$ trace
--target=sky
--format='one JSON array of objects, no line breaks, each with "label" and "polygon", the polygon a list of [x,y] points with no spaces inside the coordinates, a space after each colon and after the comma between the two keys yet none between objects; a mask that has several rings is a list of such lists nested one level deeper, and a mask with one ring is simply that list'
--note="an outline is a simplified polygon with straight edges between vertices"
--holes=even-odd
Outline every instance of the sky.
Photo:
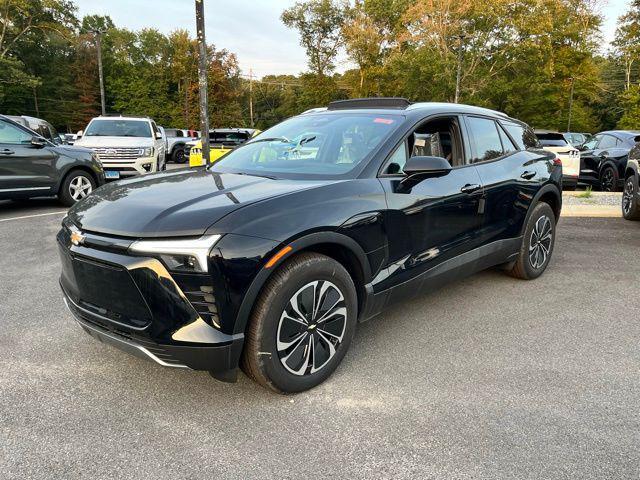
[{"label": "sky", "polygon": [[[218,49],[225,49],[236,54],[243,73],[248,75],[250,70],[259,78],[268,74],[298,74],[306,69],[306,56],[296,32],[285,27],[280,20],[280,15],[283,10],[294,4],[295,0],[205,0],[205,26],[207,41],[214,44]],[[75,0],[81,17],[88,14],[110,15],[117,26],[135,30],[153,27],[164,33],[180,28],[188,29],[195,37],[195,0]],[[616,20],[626,9],[629,0],[609,0],[604,2],[600,12],[604,15],[603,34],[606,46],[614,37]],[[342,71],[349,66],[343,56],[338,63],[338,71]]]}]

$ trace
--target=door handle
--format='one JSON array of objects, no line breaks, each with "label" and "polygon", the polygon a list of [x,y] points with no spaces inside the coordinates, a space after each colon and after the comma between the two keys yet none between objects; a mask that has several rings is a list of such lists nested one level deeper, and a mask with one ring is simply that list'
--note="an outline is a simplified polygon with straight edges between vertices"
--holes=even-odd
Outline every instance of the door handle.
[{"label": "door handle", "polygon": [[13,150],[9,149],[2,149],[1,151],[0,149],[0,154],[5,155],[13,155],[15,152]]},{"label": "door handle", "polygon": [[521,178],[528,180],[531,179],[536,176],[537,172],[533,171],[526,171],[521,174]]},{"label": "door handle", "polygon": [[482,186],[478,184],[466,184],[459,190],[463,193],[470,194],[479,190],[483,187]]}]

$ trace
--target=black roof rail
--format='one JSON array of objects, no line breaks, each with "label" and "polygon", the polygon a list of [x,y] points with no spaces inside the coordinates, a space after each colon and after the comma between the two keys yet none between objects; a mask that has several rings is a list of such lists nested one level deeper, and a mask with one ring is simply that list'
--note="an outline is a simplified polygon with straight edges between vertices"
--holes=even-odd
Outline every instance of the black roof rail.
[{"label": "black roof rail", "polygon": [[360,109],[373,109],[377,108],[398,109],[405,109],[413,103],[406,98],[396,97],[375,97],[373,98],[362,98],[336,101],[329,103],[328,110]]}]

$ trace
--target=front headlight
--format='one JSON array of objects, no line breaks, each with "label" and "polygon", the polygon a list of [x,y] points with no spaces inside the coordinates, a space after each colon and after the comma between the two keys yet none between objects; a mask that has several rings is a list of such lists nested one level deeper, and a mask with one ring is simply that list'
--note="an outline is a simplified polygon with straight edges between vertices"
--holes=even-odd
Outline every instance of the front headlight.
[{"label": "front headlight", "polygon": [[147,157],[152,157],[154,154],[154,148],[152,147],[146,147],[142,149],[142,156]]},{"label": "front headlight", "polygon": [[197,239],[179,240],[139,240],[133,243],[129,248],[130,251],[143,254],[146,254],[160,258],[166,265],[169,270],[177,271],[196,272],[208,272],[208,256],[211,249],[221,237],[221,235],[207,235]]}]

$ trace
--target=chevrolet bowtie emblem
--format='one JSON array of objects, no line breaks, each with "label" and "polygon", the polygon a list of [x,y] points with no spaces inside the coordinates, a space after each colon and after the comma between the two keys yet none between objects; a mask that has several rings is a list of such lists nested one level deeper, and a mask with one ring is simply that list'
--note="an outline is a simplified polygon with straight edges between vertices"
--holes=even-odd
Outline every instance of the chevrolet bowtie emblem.
[{"label": "chevrolet bowtie emblem", "polygon": [[84,243],[85,237],[86,236],[82,235],[79,231],[72,231],[70,238],[72,244],[76,246],[82,245]]}]

